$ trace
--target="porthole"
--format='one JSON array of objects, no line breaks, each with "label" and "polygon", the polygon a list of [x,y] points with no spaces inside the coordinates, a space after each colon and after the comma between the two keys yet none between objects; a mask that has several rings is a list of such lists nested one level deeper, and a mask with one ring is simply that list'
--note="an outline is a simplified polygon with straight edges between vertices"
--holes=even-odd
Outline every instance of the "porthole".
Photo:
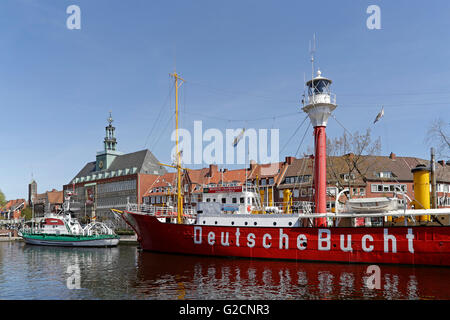
[{"label": "porthole", "polygon": [[292,226],[292,222],[289,222],[289,226]]},{"label": "porthole", "polygon": [[255,227],[257,224],[257,222],[254,222]]},{"label": "porthole", "polygon": [[273,225],[276,226],[278,224],[275,222],[273,222]]},{"label": "porthole", "polygon": [[232,220],[231,225],[234,225],[234,221],[233,222]]},{"label": "porthole", "polygon": [[217,225],[217,223],[219,222],[215,221],[215,225]]},{"label": "porthole", "polygon": [[248,222],[243,223],[246,225],[248,225]]}]

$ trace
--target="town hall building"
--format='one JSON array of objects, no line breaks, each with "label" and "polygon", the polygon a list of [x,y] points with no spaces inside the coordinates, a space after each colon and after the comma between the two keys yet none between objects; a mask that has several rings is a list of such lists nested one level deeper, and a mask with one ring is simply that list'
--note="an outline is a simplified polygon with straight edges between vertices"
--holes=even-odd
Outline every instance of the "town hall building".
[{"label": "town hall building", "polygon": [[[127,202],[140,203],[142,196],[145,192],[148,178],[155,175],[161,175],[167,172],[165,168],[160,165],[156,157],[148,149],[126,154],[122,153],[117,150],[117,141],[115,135],[115,128],[112,124],[113,120],[110,114],[106,128],[106,135],[104,139],[104,149],[96,154],[96,161],[88,162],[69,183],[62,187],[66,195],[68,191],[75,191],[74,203],[70,206],[76,217],[82,220],[95,217],[101,220],[112,220],[114,217],[110,209],[125,209]],[[122,220],[117,219],[114,223],[120,225],[124,224]]]}]

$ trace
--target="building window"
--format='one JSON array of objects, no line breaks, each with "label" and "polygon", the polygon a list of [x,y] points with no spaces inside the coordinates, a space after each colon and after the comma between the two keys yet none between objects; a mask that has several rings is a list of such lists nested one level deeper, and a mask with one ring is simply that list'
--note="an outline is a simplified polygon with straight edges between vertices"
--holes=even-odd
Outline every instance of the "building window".
[{"label": "building window", "polygon": [[378,175],[376,175],[380,178],[392,178],[393,176],[392,172],[386,171],[382,171],[384,172],[378,172]]},{"label": "building window", "polygon": [[352,172],[352,174],[342,174],[340,175],[341,177],[344,181],[355,180],[355,176]]},{"label": "building window", "polygon": [[374,192],[395,192],[399,191],[399,189],[404,192],[407,192],[407,185],[405,184],[372,184],[371,187],[371,191]]},{"label": "building window", "polygon": [[326,191],[328,196],[336,196],[336,188],[334,187],[327,187]]},{"label": "building window", "polygon": [[294,197],[298,198],[299,196],[299,189],[294,189],[293,194]]},{"label": "building window", "polygon": [[366,195],[365,190],[365,188],[361,188],[360,187],[359,192],[361,196],[365,196]]},{"label": "building window", "polygon": [[274,178],[269,178],[269,185],[273,185],[274,183]]}]

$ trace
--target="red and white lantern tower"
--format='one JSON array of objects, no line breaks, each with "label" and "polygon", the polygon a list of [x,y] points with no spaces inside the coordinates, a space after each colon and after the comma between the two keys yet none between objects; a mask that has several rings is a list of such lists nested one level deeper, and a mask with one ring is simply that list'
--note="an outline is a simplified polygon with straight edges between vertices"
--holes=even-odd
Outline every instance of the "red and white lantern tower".
[{"label": "red and white lantern tower", "polygon": [[[317,70],[317,76],[307,82],[308,94],[306,98],[305,105],[302,110],[307,113],[314,128],[315,146],[314,181],[314,186],[315,192],[314,196],[315,202],[315,213],[326,213],[326,128],[329,116],[333,110],[337,107],[335,95],[331,93],[330,88],[332,81],[321,76],[320,70]],[[316,219],[316,226],[322,227],[326,225],[326,217]]]}]

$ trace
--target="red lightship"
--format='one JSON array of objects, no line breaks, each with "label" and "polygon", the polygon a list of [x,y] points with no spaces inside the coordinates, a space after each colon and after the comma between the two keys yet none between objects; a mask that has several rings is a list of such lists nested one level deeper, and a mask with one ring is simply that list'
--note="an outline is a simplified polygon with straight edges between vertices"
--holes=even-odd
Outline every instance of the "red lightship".
[{"label": "red lightship", "polygon": [[[114,210],[136,231],[141,249],[160,252],[201,255],[296,260],[303,261],[327,261],[353,263],[379,263],[450,266],[450,209],[431,209],[425,204],[422,209],[416,210],[397,208],[397,198],[378,198],[349,201],[345,211],[336,206],[336,212],[326,212],[326,129],[328,118],[337,106],[335,96],[330,90],[331,80],[323,77],[319,70],[316,76],[306,83],[308,91],[303,111],[307,113],[314,128],[315,144],[314,186],[315,190],[314,212],[307,210],[291,210],[285,203],[282,208],[271,212],[257,201],[251,199],[259,197],[258,186],[243,185],[240,189],[223,187],[213,194],[219,200],[235,193],[244,200],[242,204],[236,204],[235,210],[225,210],[219,201],[199,203],[195,210],[191,208],[183,208],[183,197],[180,184],[181,176],[180,153],[177,159],[177,204],[173,207],[131,204],[124,211]],[[429,178],[429,169],[424,167],[413,168],[416,200],[426,204],[428,200],[417,199],[419,190],[429,195],[429,185],[419,183],[424,176]],[[181,78],[174,72],[176,95]],[[178,147],[178,124],[177,120],[177,151]],[[178,96],[175,101],[178,112]],[[361,219],[367,223],[358,225]]]}]

